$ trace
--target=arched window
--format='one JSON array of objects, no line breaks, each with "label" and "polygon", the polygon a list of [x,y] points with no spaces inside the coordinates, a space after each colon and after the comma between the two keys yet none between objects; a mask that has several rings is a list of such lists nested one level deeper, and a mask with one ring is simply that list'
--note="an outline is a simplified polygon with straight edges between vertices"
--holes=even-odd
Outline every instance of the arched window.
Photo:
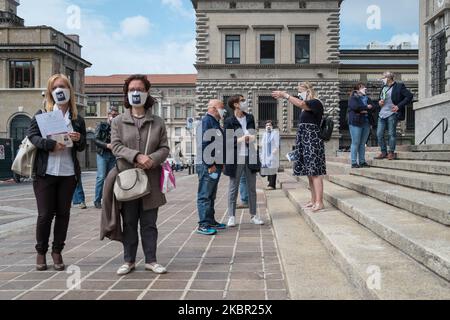
[{"label": "arched window", "polygon": [[10,124],[10,138],[22,141],[26,136],[26,134],[31,122],[31,120],[28,116],[24,115],[16,115],[12,120]]}]

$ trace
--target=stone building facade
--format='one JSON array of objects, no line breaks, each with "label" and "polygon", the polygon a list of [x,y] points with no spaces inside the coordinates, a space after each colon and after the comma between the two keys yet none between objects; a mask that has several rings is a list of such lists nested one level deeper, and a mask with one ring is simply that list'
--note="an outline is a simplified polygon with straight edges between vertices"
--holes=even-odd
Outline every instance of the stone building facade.
[{"label": "stone building facade", "polygon": [[264,1],[244,0],[240,1],[192,0],[197,19],[197,57],[195,66],[198,72],[196,109],[200,116],[204,114],[208,100],[214,98],[226,100],[231,95],[242,94],[249,100],[251,110],[261,128],[265,120],[274,120],[281,133],[281,154],[286,154],[294,145],[299,115],[298,110],[284,101],[276,101],[270,97],[273,90],[281,89],[296,94],[299,81],[311,81],[326,107],[326,111],[335,117],[336,129],[334,137],[326,149],[331,152],[337,150],[339,142],[339,80],[338,76],[339,62],[340,7],[341,1],[333,0],[295,1],[291,0],[277,1]]},{"label": "stone building facade", "polygon": [[[419,85],[419,101],[414,106],[416,114],[416,143],[419,144],[431,131],[441,120],[447,119],[447,125],[450,118],[450,40],[450,30],[449,26],[450,22],[450,0],[422,0],[420,3],[420,50]],[[442,126],[427,139],[427,144],[438,144],[442,143]],[[450,144],[450,129],[445,135],[445,143]]]},{"label": "stone building facade", "polygon": [[[187,119],[196,117],[195,112],[195,88],[197,77],[195,74],[184,74],[170,75],[166,74],[164,75],[147,75],[152,85],[151,94],[158,102],[153,109],[154,113],[160,116],[165,120],[168,133],[170,147],[172,152],[171,156],[175,158],[182,155],[183,160],[191,159],[191,155],[195,157],[195,143],[191,144],[196,138],[186,129]],[[124,100],[123,87],[124,81],[129,75],[123,75],[101,76],[90,76],[86,77],[86,93],[88,97],[87,107],[85,111],[88,136],[88,147],[86,151],[86,160],[85,167],[91,169],[96,168],[95,157],[96,149],[94,141],[94,135],[95,129],[98,123],[106,120],[107,114],[109,107],[113,105],[118,106],[120,111],[124,111],[123,104]]]},{"label": "stone building facade", "polygon": [[81,56],[81,46],[77,35],[66,35],[48,26],[29,27],[24,25],[24,21],[17,14],[18,1],[10,0],[0,0],[0,111],[2,115],[0,119],[0,138],[8,138],[16,140],[16,146],[24,137],[32,117],[43,105],[42,92],[46,90],[48,78],[54,74],[59,73],[66,74],[70,79],[75,89],[78,108],[82,111],[86,105],[87,100],[84,94],[84,85],[85,69],[92,65]]}]

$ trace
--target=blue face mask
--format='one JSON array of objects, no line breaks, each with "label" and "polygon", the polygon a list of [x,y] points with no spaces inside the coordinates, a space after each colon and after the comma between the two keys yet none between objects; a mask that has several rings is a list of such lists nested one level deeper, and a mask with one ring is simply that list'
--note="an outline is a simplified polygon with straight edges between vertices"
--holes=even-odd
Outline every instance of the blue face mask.
[{"label": "blue face mask", "polygon": [[212,172],[214,173],[210,173],[209,175],[211,179],[216,180],[219,178],[219,174],[216,172]]}]

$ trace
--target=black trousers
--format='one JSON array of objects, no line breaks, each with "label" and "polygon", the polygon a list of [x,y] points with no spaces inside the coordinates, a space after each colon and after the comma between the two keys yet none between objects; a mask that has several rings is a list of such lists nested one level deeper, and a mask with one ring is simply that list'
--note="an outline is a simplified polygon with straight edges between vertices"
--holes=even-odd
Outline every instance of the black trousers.
[{"label": "black trousers", "polygon": [[64,248],[69,224],[71,203],[74,192],[77,182],[75,176],[65,177],[60,177],[47,175],[44,177],[38,176],[33,183],[33,187],[37,202],[38,212],[36,231],[36,239],[37,243],[35,248],[39,254],[46,254],[49,247],[49,240],[53,219],[55,219],[53,244],[52,251],[56,253],[61,253]]},{"label": "black trousers", "polygon": [[123,231],[124,261],[128,263],[136,263],[136,257],[139,241],[138,228],[138,223],[140,226],[140,232],[142,245],[145,257],[145,263],[152,263],[157,262],[156,257],[158,234],[158,230],[156,225],[158,214],[158,208],[146,211],[143,210],[142,201],[141,199],[123,203],[122,207]]},{"label": "black trousers", "polygon": [[269,187],[277,188],[276,187],[277,175],[270,175],[269,177],[268,175]]}]

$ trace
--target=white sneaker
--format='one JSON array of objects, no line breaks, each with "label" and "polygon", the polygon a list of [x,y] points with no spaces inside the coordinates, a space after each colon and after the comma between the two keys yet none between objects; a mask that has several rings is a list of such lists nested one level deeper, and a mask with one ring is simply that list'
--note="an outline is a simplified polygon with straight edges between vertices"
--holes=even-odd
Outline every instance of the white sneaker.
[{"label": "white sneaker", "polygon": [[234,227],[236,226],[235,217],[230,217],[227,224],[228,227]]},{"label": "white sneaker", "polygon": [[255,216],[251,218],[252,223],[256,225],[264,225],[264,221],[259,218],[258,216]]},{"label": "white sneaker", "polygon": [[135,269],[135,264],[133,264],[131,265],[126,263],[126,264],[123,265],[118,269],[117,274],[118,275],[120,276],[128,274]]},{"label": "white sneaker", "polygon": [[157,274],[163,274],[167,273],[167,272],[166,268],[161,265],[156,263],[151,263],[153,264],[145,264],[145,269],[151,271],[152,271]]}]

